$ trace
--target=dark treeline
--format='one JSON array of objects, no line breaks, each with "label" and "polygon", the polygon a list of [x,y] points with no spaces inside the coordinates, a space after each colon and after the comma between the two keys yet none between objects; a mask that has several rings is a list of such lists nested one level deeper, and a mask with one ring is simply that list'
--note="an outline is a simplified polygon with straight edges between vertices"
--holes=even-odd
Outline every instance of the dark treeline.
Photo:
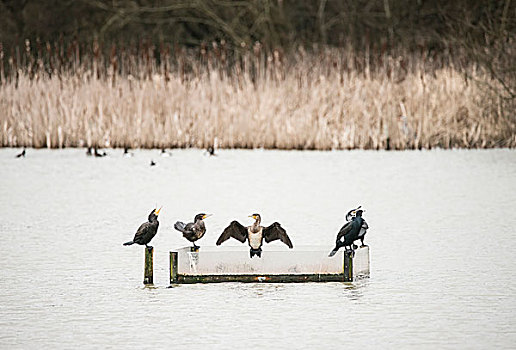
[{"label": "dark treeline", "polygon": [[9,46],[27,38],[48,41],[63,39],[67,41],[74,39],[89,42],[96,38],[102,41],[130,41],[136,38],[151,38],[156,41],[166,41],[181,45],[197,45],[223,40],[235,46],[259,41],[267,48],[287,48],[293,45],[325,44],[337,46],[350,41],[356,48],[372,43],[383,43],[413,47],[424,43],[430,47],[442,47],[445,41],[455,40],[467,34],[468,39],[486,42],[494,35],[505,36],[515,35],[515,4],[509,0],[496,1],[398,0],[318,0],[314,1],[292,0],[253,0],[244,1],[214,0],[202,1],[188,0],[0,0],[0,41]]},{"label": "dark treeline", "polygon": [[442,0],[313,0],[250,0],[244,1],[210,0],[0,0],[0,42],[4,58],[9,57],[20,58],[20,51],[27,50],[27,38],[33,51],[36,46],[57,47],[62,50],[71,45],[85,45],[96,54],[112,55],[113,45],[142,46],[142,42],[152,46],[159,53],[152,56],[158,59],[164,47],[181,48],[213,47],[215,42],[233,52],[242,48],[247,50],[259,43],[263,51],[280,50],[287,51],[301,46],[310,49],[328,46],[340,47],[351,46],[356,52],[373,50],[382,52],[401,49],[405,52],[424,51],[434,56],[444,51],[460,49],[464,57],[485,68],[502,84],[504,97],[513,99],[516,95],[514,84],[515,71],[516,2],[509,0],[452,1]]}]

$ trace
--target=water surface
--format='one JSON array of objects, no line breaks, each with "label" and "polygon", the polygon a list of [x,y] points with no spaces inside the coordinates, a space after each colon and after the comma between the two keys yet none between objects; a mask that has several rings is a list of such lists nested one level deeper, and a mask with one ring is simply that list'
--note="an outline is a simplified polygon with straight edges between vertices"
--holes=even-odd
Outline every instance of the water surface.
[{"label": "water surface", "polygon": [[[142,348],[158,347],[251,348],[342,348],[346,346],[386,348],[410,347],[433,348],[513,348],[516,343],[516,282],[512,276],[516,267],[516,152],[512,150],[476,150],[392,152],[346,151],[341,152],[221,151],[218,157],[205,157],[200,150],[175,150],[171,158],[161,158],[158,151],[136,151],[134,158],[123,158],[120,150],[111,150],[106,158],[85,157],[84,150],[28,150],[26,159],[15,159],[16,149],[0,149],[0,348],[69,348],[73,347]],[[221,231],[233,219],[249,224],[248,214],[259,212],[265,224],[279,221],[287,230],[295,246],[328,244],[329,251],[347,210],[361,204],[366,210],[364,216],[371,228],[365,240],[371,247],[371,278],[353,283],[261,284],[225,284],[168,286],[168,250],[186,245],[180,234],[171,228],[175,220],[191,220],[199,211],[216,214],[205,221],[209,231],[199,245],[213,245]],[[143,288],[143,249],[139,246],[123,247],[154,206],[163,206],[159,231],[153,242],[155,249],[155,288]],[[150,168],[151,157],[159,164]]]}]

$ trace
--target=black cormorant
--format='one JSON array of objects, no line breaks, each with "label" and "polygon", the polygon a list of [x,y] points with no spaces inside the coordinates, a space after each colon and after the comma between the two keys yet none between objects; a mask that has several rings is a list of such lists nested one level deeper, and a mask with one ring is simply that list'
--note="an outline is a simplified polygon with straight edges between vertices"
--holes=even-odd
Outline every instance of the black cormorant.
[{"label": "black cormorant", "polygon": [[138,229],[132,241],[127,242],[122,245],[126,246],[131,245],[135,243],[141,245],[145,245],[148,249],[153,248],[147,245],[153,238],[156,234],[159,226],[158,217],[161,208],[157,210],[156,209],[152,210],[148,217],[148,221],[142,224]]},{"label": "black cormorant", "polygon": [[16,155],[16,158],[25,157],[26,152],[25,147],[22,152]]},{"label": "black cormorant", "polygon": [[356,211],[357,211],[362,207],[360,206],[354,209],[351,209],[346,215],[345,219],[349,222],[350,221],[355,217],[356,213]]},{"label": "black cormorant", "polygon": [[184,237],[189,241],[193,243],[193,248],[198,251],[199,247],[194,243],[198,240],[203,237],[206,232],[206,228],[203,220],[212,215],[201,213],[194,216],[194,222],[185,224],[181,221],[177,221],[174,225],[175,229],[183,233],[183,237]]},{"label": "black cormorant", "polygon": [[[350,248],[350,250],[353,250],[352,246],[355,241],[360,238],[360,234],[363,228],[364,230],[364,235],[368,227],[366,222],[362,217],[363,210],[358,210],[355,212],[356,216],[353,219],[345,224],[340,230],[337,236],[336,241],[336,245],[334,249],[330,252],[329,257],[334,256],[341,247],[345,247],[346,251]],[[363,235],[362,237],[362,243],[363,241]],[[344,240],[341,239],[344,238]]]},{"label": "black cormorant", "polygon": [[256,220],[251,226],[245,227],[235,220],[231,222],[229,226],[226,228],[218,239],[215,245],[220,245],[231,237],[243,243],[247,240],[250,247],[250,255],[251,259],[254,255],[261,256],[263,240],[268,243],[275,240],[280,240],[290,248],[292,249],[293,247],[292,243],[286,232],[277,221],[267,227],[260,226],[261,220],[260,214],[253,214],[248,216]]}]

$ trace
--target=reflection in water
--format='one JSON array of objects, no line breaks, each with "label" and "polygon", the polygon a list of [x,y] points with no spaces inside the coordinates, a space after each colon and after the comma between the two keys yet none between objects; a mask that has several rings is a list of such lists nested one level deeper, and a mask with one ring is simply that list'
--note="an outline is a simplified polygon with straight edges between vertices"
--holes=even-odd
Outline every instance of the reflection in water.
[{"label": "reflection in water", "polygon": [[362,278],[362,279],[352,282],[344,282],[340,284],[343,286],[343,295],[350,300],[355,301],[356,301],[360,300],[363,296],[366,288],[367,288],[368,284],[368,278]]},{"label": "reflection in water", "polygon": [[[512,242],[516,225],[516,155],[511,150],[392,152],[319,152],[219,151],[217,157],[203,157],[200,150],[174,151],[174,157],[161,159],[159,167],[148,168],[148,160],[154,151],[135,151],[134,157],[110,156],[101,158],[85,157],[82,150],[32,150],[25,162],[14,161],[11,149],[0,149],[0,272],[0,348],[28,348],[36,344],[44,348],[112,347],[119,348],[165,347],[184,348],[343,348],[343,336],[352,338],[354,348],[512,348],[516,342],[514,316],[516,312],[514,271],[516,252]],[[328,244],[329,252],[348,209],[359,205],[365,208],[370,229],[367,238],[371,248],[371,278],[349,283],[251,284],[237,283],[169,286],[168,251],[184,245],[183,238],[172,229],[173,222],[197,212],[214,213],[201,245],[212,246],[224,228],[234,219],[244,220],[252,211],[282,223],[295,246]],[[142,287],[144,249],[123,249],[122,245],[158,202],[162,207],[159,232],[154,239],[154,286]],[[490,243],[488,249],[478,241]]]}]

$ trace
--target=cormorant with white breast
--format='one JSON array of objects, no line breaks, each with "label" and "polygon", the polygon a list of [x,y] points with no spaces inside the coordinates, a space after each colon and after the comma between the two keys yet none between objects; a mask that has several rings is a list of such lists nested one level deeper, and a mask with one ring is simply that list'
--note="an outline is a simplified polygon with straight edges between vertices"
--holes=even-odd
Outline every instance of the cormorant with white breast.
[{"label": "cormorant with white breast", "polygon": [[252,217],[255,221],[251,226],[245,227],[235,220],[226,228],[218,239],[215,245],[220,245],[231,237],[243,243],[247,240],[250,247],[250,255],[251,259],[254,255],[261,256],[263,240],[268,243],[279,239],[290,248],[292,249],[293,247],[292,243],[286,232],[277,221],[267,227],[260,226],[261,220],[260,214],[253,214],[248,217]]},{"label": "cormorant with white breast", "polygon": [[174,228],[179,231],[183,233],[183,237],[184,237],[189,241],[193,243],[194,250],[198,250],[200,248],[194,243],[198,240],[203,237],[206,232],[205,224],[203,220],[212,215],[202,213],[195,215],[193,222],[186,224],[180,221],[178,221],[174,224]]},{"label": "cormorant with white breast", "polygon": [[161,208],[157,210],[154,208],[148,217],[148,221],[142,224],[138,229],[132,241],[127,242],[122,245],[126,246],[134,244],[145,245],[149,249],[153,248],[147,245],[153,238],[157,234],[158,226],[159,226],[158,217]]},{"label": "cormorant with white breast", "polygon": [[[329,257],[334,256],[341,247],[345,247],[347,252],[349,246],[349,250],[353,250],[352,246],[355,240],[362,239],[362,246],[364,246],[363,240],[368,227],[367,223],[365,221],[362,217],[363,210],[356,210],[354,214],[351,215],[356,215],[352,220],[347,222],[340,230],[337,236],[335,248],[330,252]],[[344,240],[341,239],[344,238]]]}]

